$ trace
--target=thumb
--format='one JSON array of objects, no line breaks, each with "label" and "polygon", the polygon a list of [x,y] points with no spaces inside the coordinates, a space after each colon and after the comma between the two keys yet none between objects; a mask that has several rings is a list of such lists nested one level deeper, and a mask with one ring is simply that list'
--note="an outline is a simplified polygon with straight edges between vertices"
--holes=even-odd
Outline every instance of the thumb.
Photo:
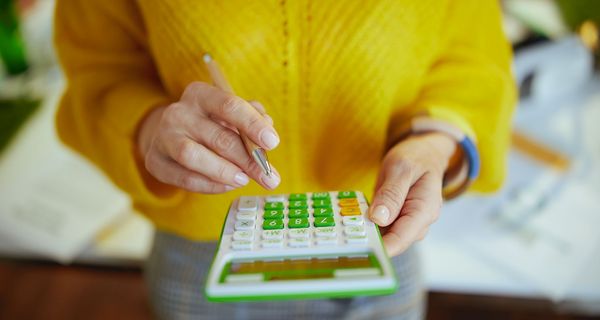
[{"label": "thumb", "polygon": [[376,191],[373,199],[369,214],[371,220],[380,226],[388,226],[397,218],[403,205],[410,187],[413,183],[413,175],[410,169],[399,166],[394,166],[389,170],[385,170],[382,176],[380,185]]}]

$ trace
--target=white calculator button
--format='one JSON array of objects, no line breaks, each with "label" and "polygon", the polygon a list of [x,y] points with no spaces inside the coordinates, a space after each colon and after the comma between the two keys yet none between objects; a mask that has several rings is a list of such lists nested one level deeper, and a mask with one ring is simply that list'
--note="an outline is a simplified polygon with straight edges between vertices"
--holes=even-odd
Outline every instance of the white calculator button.
[{"label": "white calculator button", "polygon": [[317,227],[319,228],[315,228],[315,236],[320,237],[334,237],[336,236],[336,232],[335,227]]},{"label": "white calculator button", "polygon": [[236,214],[236,219],[239,220],[255,220],[257,215],[257,212],[255,211],[241,211]]},{"label": "white calculator button", "polygon": [[265,248],[281,248],[283,245],[283,240],[279,239],[268,239],[262,241],[262,247]]},{"label": "white calculator button", "polygon": [[363,217],[361,216],[344,216],[343,218],[342,216],[343,223],[344,225],[351,226],[358,226],[363,225],[364,221]]},{"label": "white calculator button", "polygon": [[315,242],[319,246],[336,245],[337,243],[337,238],[335,237],[319,237],[321,238],[317,238]]},{"label": "white calculator button", "polygon": [[254,235],[252,230],[246,230],[244,231],[235,231],[233,234],[233,239],[236,240],[246,240],[250,241],[252,240]]},{"label": "white calculator button", "polygon": [[346,238],[346,242],[349,244],[362,244],[367,243],[367,237],[365,236],[360,236],[354,235],[356,236],[349,236]]},{"label": "white calculator button", "polygon": [[310,237],[310,233],[309,229],[305,228],[301,228],[299,229],[290,229],[288,232],[288,236],[291,238],[306,238],[306,239]]},{"label": "white calculator button", "polygon": [[264,239],[283,239],[283,231],[281,230],[265,230],[264,232],[263,230],[262,237]]},{"label": "white calculator button", "polygon": [[288,240],[288,246],[291,247],[308,247],[310,244],[310,240],[305,238],[293,238]]},{"label": "white calculator button", "polygon": [[254,228],[255,222],[252,220],[240,220],[236,222],[234,227],[236,231],[237,230],[253,230]]},{"label": "white calculator button", "polygon": [[344,229],[344,233],[349,236],[364,236],[366,233],[364,227],[360,226],[346,226]]},{"label": "white calculator button", "polygon": [[285,200],[285,196],[283,195],[270,195],[266,197],[266,201],[269,202],[284,202]]},{"label": "white calculator button", "polygon": [[252,247],[252,241],[242,240],[235,240],[237,241],[232,241],[231,245],[232,249],[237,250],[250,250]]},{"label": "white calculator button", "polygon": [[238,210],[243,211],[256,211],[258,208],[258,199],[257,197],[247,196],[242,196],[244,197],[240,197],[238,204]]}]

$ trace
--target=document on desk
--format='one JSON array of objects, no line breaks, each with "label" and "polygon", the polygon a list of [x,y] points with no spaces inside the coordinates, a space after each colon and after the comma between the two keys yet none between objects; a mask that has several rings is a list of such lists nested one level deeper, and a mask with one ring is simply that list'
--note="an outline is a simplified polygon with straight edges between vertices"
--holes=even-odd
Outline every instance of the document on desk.
[{"label": "document on desk", "polygon": [[[592,188],[577,182],[572,182],[549,200],[549,203],[527,219],[526,223],[520,224],[507,217],[505,212],[501,218],[498,214],[473,216],[475,228],[461,239],[481,257],[508,272],[536,285],[542,293],[555,300],[563,298],[591,258],[600,242],[600,200]],[[548,183],[542,178],[541,183]]]},{"label": "document on desk", "polygon": [[19,181],[3,182],[0,186],[0,252],[24,256],[37,256],[51,259],[63,263],[70,263],[85,247],[90,244],[99,231],[116,221],[120,216],[129,212],[130,204],[128,197],[118,190],[103,176],[86,161],[72,154],[62,153],[58,156],[43,159],[43,165],[33,173],[29,172]]}]

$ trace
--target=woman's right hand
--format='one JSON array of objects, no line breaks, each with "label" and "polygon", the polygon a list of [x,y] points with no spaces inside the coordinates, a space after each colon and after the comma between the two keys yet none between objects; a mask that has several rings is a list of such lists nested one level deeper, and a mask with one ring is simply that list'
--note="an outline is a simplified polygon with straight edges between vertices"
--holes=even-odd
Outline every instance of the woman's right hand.
[{"label": "woman's right hand", "polygon": [[267,189],[274,189],[280,182],[280,177],[275,169],[271,177],[267,177],[246,150],[238,132],[244,133],[254,142],[266,150],[271,150],[279,144],[279,138],[273,126],[271,118],[266,114],[263,106],[256,102],[249,102],[206,83],[194,82],[187,86],[180,100],[166,107],[160,107],[150,112],[140,125],[137,138],[138,150],[144,160],[145,167],[149,173],[161,182],[182,188],[189,191],[208,194],[221,193],[246,185],[250,177]]}]

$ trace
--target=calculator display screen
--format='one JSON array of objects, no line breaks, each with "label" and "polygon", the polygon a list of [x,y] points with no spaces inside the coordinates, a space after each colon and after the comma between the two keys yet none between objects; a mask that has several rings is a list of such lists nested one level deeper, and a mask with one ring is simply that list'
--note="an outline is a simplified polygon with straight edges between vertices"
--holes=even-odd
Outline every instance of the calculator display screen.
[{"label": "calculator display screen", "polygon": [[233,260],[226,265],[220,279],[220,282],[237,282],[237,279],[243,279],[244,282],[264,282],[286,280],[307,280],[316,279],[337,278],[349,276],[378,276],[382,275],[381,267],[376,257],[371,253],[364,253],[366,254],[347,256],[320,256],[271,259]]}]

